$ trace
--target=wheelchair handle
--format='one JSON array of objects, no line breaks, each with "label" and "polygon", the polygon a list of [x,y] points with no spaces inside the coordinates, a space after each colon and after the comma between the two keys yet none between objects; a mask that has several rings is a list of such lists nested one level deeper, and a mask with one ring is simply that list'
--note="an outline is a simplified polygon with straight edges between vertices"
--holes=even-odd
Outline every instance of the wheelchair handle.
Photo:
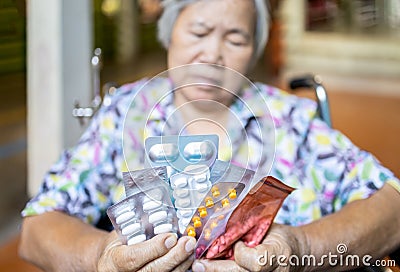
[{"label": "wheelchair handle", "polygon": [[295,78],[291,80],[289,85],[292,90],[296,90],[301,88],[305,88],[314,89],[316,95],[318,106],[318,112],[321,119],[327,123],[329,127],[332,127],[328,97],[325,89],[322,84],[322,80],[319,76],[315,75],[307,75]]},{"label": "wheelchair handle", "polygon": [[93,53],[91,60],[91,64],[93,81],[92,86],[93,98],[89,106],[83,107],[81,106],[78,100],[74,100],[74,107],[72,111],[73,117],[77,118],[82,126],[85,124],[83,118],[89,118],[93,117],[93,116],[100,106],[102,102],[102,99],[100,87],[100,72],[102,64],[101,53],[102,55],[101,48],[96,48]]},{"label": "wheelchair handle", "polygon": [[293,78],[290,82],[290,87],[293,91],[294,90],[301,88],[316,88],[316,85],[321,85],[322,83],[322,81],[320,77],[319,76],[309,75],[304,75],[304,76]]}]

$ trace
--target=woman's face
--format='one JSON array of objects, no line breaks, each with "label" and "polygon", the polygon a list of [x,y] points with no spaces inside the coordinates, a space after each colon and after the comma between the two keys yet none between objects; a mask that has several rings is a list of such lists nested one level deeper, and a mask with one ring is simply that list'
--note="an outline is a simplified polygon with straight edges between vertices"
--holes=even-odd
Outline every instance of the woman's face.
[{"label": "woman's face", "polygon": [[[200,63],[215,64],[222,65],[237,71],[242,74],[247,74],[250,66],[254,51],[255,13],[255,8],[252,0],[200,0],[186,6],[181,12],[176,21],[172,32],[170,45],[168,49],[168,67],[171,68],[187,64]],[[190,88],[186,88],[181,92],[185,101],[192,101],[198,99],[207,99],[216,101],[228,105],[231,103],[233,95],[228,92],[215,88],[194,86]],[[219,82],[217,78],[210,78],[200,75],[203,80],[207,83]],[[179,85],[181,76],[172,77],[176,85]],[[211,74],[217,77],[219,71],[215,71],[209,74]]]}]

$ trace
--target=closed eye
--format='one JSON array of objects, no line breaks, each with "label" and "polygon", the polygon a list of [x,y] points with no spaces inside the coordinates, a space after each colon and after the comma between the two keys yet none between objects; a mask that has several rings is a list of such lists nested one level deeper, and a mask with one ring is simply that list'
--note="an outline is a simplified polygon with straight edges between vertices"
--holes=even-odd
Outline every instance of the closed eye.
[{"label": "closed eye", "polygon": [[235,46],[243,46],[248,45],[250,41],[248,37],[240,33],[231,33],[227,35],[227,41],[231,44]]},{"label": "closed eye", "polygon": [[202,22],[195,22],[189,26],[189,32],[194,36],[198,38],[201,38],[207,36],[213,29]]},{"label": "closed eye", "polygon": [[229,41],[230,43],[231,44],[235,46],[242,46],[248,44],[246,42],[236,41],[231,40]]},{"label": "closed eye", "polygon": [[192,35],[198,38],[200,38],[204,37],[209,33],[205,32],[191,32]]}]

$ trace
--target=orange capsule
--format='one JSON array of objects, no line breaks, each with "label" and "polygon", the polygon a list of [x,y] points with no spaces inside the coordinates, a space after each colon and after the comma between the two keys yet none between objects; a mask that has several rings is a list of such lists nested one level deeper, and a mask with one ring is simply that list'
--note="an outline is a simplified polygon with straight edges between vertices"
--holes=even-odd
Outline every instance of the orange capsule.
[{"label": "orange capsule", "polygon": [[220,192],[217,186],[213,186],[211,190],[212,194],[214,198],[218,197],[220,194]]},{"label": "orange capsule", "polygon": [[214,203],[211,197],[206,197],[205,200],[205,206],[208,208],[210,208],[214,206]]},{"label": "orange capsule", "polygon": [[202,206],[201,205],[198,209],[199,214],[201,218],[203,218],[207,216],[207,212],[206,207]]},{"label": "orange capsule", "polygon": [[235,199],[237,197],[237,193],[235,189],[230,189],[229,192],[229,198],[231,199]]},{"label": "orange capsule", "polygon": [[211,229],[213,229],[218,226],[218,225],[217,221],[213,221],[210,226]]},{"label": "orange capsule", "polygon": [[196,216],[192,218],[193,225],[196,229],[197,228],[201,227],[202,225],[200,218],[201,217]]},{"label": "orange capsule", "polygon": [[230,204],[228,199],[226,198],[224,198],[221,202],[223,208],[227,208],[230,207]]},{"label": "orange capsule", "polygon": [[196,234],[195,230],[193,226],[189,226],[187,229],[187,232],[188,236],[195,237],[196,235]]},{"label": "orange capsule", "polygon": [[211,238],[211,230],[210,229],[206,229],[205,231],[204,229],[204,237],[207,241],[208,240]]}]

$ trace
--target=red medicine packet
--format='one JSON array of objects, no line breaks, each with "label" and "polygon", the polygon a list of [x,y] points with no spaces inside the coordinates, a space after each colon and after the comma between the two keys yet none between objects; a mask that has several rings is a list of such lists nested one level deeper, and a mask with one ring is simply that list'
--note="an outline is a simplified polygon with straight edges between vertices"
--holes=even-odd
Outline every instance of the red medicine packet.
[{"label": "red medicine packet", "polygon": [[237,241],[241,239],[248,247],[254,247],[260,244],[268,230],[284,200],[294,189],[284,184],[277,179],[271,176],[267,176],[262,179],[248,194],[235,210],[231,216],[226,226],[225,233],[217,238],[208,249],[205,258],[210,259],[220,258],[221,259],[233,259],[233,249],[232,245]]}]

